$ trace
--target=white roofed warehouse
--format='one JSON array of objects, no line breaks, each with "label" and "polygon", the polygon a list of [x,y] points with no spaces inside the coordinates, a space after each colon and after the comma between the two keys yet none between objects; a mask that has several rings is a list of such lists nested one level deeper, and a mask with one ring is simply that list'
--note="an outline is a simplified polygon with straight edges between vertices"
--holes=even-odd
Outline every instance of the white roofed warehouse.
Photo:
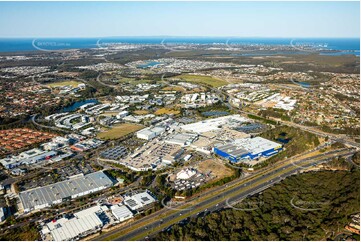
[{"label": "white roofed warehouse", "polygon": [[[102,212],[100,206],[95,206],[90,208],[83,210],[74,214],[74,217],[69,219],[65,218],[62,218],[58,220],[54,220],[46,224],[41,231],[42,236],[55,241],[64,241],[77,240],[98,231],[103,227],[104,223],[99,216]],[[50,234],[50,238],[48,237]]]},{"label": "white roofed warehouse", "polygon": [[155,127],[153,128],[146,128],[141,130],[136,133],[137,137],[137,138],[141,139],[150,140],[160,135],[161,134],[165,131],[165,128],[161,127]]},{"label": "white roofed warehouse", "polygon": [[122,222],[133,217],[133,213],[124,205],[114,205],[110,207],[111,211],[114,216],[118,221]]},{"label": "white roofed warehouse", "polygon": [[124,204],[125,204],[134,211],[141,209],[154,202],[156,202],[156,199],[147,191],[140,193],[132,195],[133,196],[126,196],[124,200]]},{"label": "white roofed warehouse", "polygon": [[104,172],[100,171],[78,177],[46,186],[32,189],[26,191],[20,192],[19,196],[23,206],[24,212],[29,212],[33,210],[40,209],[54,205],[60,203],[65,200],[73,199],[99,191],[107,188],[113,186],[113,182]]}]

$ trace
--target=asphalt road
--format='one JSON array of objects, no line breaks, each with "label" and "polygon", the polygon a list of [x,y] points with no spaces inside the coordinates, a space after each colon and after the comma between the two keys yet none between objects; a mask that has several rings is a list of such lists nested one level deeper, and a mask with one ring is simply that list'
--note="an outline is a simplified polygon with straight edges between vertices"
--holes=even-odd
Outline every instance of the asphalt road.
[{"label": "asphalt road", "polygon": [[[318,135],[324,137],[328,137],[331,139],[345,144],[356,148],[360,148],[360,144],[352,140],[348,137],[344,135],[340,135],[327,133],[316,129],[312,127],[305,126],[303,125],[277,119],[270,117],[268,118],[272,120],[279,122],[285,125],[293,127],[297,127],[301,129]],[[232,106],[229,102],[225,102],[224,99],[228,100],[233,96],[231,96],[227,93],[215,88],[211,89],[216,92],[220,97],[221,95],[221,102],[226,105],[230,110],[234,109],[244,114],[249,114],[257,116],[259,116],[253,113],[247,112],[239,108]]]},{"label": "asphalt road", "polygon": [[31,120],[33,124],[42,128],[45,128],[54,130],[63,132],[68,133],[69,133],[69,130],[66,130],[62,129],[52,126],[48,126],[40,124],[36,122],[36,116],[39,114],[34,114],[31,118]]},{"label": "asphalt road", "polygon": [[[106,240],[110,236],[114,236],[121,232],[123,229],[132,230],[127,233],[125,233],[114,240],[143,240],[148,236],[160,231],[165,228],[165,224],[174,224],[179,222],[192,216],[198,216],[200,212],[211,212],[228,207],[227,202],[228,204],[246,197],[260,192],[291,175],[296,174],[306,168],[311,167],[320,163],[326,162],[339,155],[346,156],[356,152],[354,151],[344,150],[342,151],[333,151],[320,155],[304,159],[290,163],[285,163],[281,166],[273,170],[266,172],[262,175],[257,176],[247,182],[242,182],[231,187],[230,184],[223,186],[215,192],[214,196],[204,200],[195,205],[188,207],[183,211],[174,211],[165,217],[159,218],[165,211],[163,208],[158,215],[148,216],[149,218],[142,219],[128,225],[120,229],[104,233],[93,240]],[[147,220],[146,226],[136,226],[136,224],[142,223]]]}]

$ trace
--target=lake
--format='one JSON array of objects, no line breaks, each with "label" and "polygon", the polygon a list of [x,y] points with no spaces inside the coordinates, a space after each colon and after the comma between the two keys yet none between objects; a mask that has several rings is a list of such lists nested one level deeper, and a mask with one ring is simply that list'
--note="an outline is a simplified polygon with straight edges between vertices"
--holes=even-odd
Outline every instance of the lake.
[{"label": "lake", "polygon": [[81,107],[82,105],[90,103],[95,103],[95,104],[99,103],[98,100],[94,99],[90,99],[86,100],[80,101],[75,102],[71,105],[63,108],[59,111],[60,113],[65,112],[71,112],[75,111]]}]

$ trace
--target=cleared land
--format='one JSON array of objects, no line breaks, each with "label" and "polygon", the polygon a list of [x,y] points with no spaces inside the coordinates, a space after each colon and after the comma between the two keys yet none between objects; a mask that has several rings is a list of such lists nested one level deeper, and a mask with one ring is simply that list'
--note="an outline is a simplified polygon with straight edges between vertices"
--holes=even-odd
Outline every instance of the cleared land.
[{"label": "cleared land", "polygon": [[186,92],[185,88],[184,88],[180,86],[169,86],[164,88],[161,90],[168,91],[173,91]]},{"label": "cleared land", "polygon": [[146,110],[136,110],[132,112],[136,114],[139,115],[144,115],[150,113]]},{"label": "cleared land", "polygon": [[143,128],[143,125],[131,124],[126,123],[124,124],[117,125],[112,128],[98,134],[97,137],[101,139],[117,139],[129,134],[137,131]]},{"label": "cleared land", "polygon": [[179,114],[180,112],[181,111],[165,108],[160,108],[162,109],[158,109],[154,114],[156,115],[171,114]]},{"label": "cleared land", "polygon": [[218,78],[208,76],[190,75],[182,75],[176,76],[184,81],[200,84],[204,84],[209,85],[213,87],[218,87],[229,84],[228,83],[228,82]]},{"label": "cleared land", "polygon": [[213,176],[217,176],[216,180],[223,179],[221,178],[232,176],[234,172],[228,167],[222,163],[221,162],[220,160],[210,159],[208,160],[207,160],[200,162],[198,166],[198,170],[204,174],[208,174],[206,173],[213,172],[211,173]]},{"label": "cleared land", "polygon": [[73,81],[64,81],[62,82],[58,82],[47,84],[47,86],[49,86],[53,88],[57,87],[68,86],[72,86],[74,88],[79,87],[77,86],[83,82]]}]

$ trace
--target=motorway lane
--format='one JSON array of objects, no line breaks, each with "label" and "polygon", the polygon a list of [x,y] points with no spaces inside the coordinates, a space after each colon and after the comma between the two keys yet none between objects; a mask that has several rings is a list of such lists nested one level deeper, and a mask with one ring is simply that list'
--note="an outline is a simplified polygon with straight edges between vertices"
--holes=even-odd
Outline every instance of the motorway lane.
[{"label": "motorway lane", "polygon": [[[243,181],[237,180],[227,184],[215,190],[208,192],[211,193],[217,193],[223,191],[222,195],[214,196],[209,199],[205,200],[194,206],[192,206],[192,209],[209,208],[209,211],[217,210],[225,206],[226,197],[231,194],[238,193],[235,197],[230,197],[232,201],[258,192],[262,188],[266,189],[274,183],[280,181],[277,179],[283,179],[287,176],[283,175],[280,177],[273,178],[271,183],[269,182],[264,183],[245,193],[243,190],[247,187],[263,180],[272,178],[277,172],[281,172],[287,169],[291,169],[291,172],[287,171],[286,175],[289,176],[303,169],[303,167],[298,165],[306,162],[312,164],[322,162],[332,159],[336,155],[342,155],[354,153],[356,151],[346,151],[346,149],[342,149],[329,152],[295,162],[295,164],[283,162],[284,166],[280,167],[273,171],[264,174],[263,176],[257,177],[253,180],[245,185],[243,183],[231,188],[232,184]],[[123,227],[119,230],[115,230],[98,236],[95,240],[104,240],[111,236],[129,228],[134,228],[138,224],[150,221],[150,225],[136,229],[118,238],[117,240],[129,240],[145,232],[153,233],[159,230],[163,223],[167,223],[175,219],[175,224],[182,215],[183,220],[185,217],[194,216],[194,211],[192,215],[192,210],[189,210],[182,212],[173,213],[161,220],[158,218],[162,213],[167,212],[163,209],[143,220],[139,220],[127,226]],[[310,162],[308,161],[327,156],[329,157],[318,161]],[[248,177],[244,180],[247,180],[251,177]],[[203,198],[206,194],[202,194]],[[242,194],[237,192],[242,191]],[[183,204],[179,207],[185,206]],[[218,207],[216,204],[218,201]]]},{"label": "motorway lane", "polygon": [[[183,215],[189,214],[186,219],[192,216],[190,212],[198,207],[203,207],[209,204],[213,204],[222,199],[222,201],[208,208],[205,212],[212,212],[218,210],[227,206],[225,199],[236,201],[258,193],[268,188],[274,184],[279,182],[289,176],[296,174],[300,171],[304,169],[300,167],[296,167],[290,164],[282,168],[280,168],[263,176],[259,177],[252,181],[239,186],[237,186],[223,193],[223,194],[221,199],[219,195],[211,199],[204,201],[197,205],[187,212],[180,212],[176,214],[163,219],[163,221],[156,221],[147,227],[138,229],[127,234],[115,240],[131,240],[143,232],[148,230],[150,234],[156,233],[159,229],[162,223],[166,223],[171,221]],[[308,167],[331,160],[333,158],[327,158],[316,161],[310,163]],[[269,181],[258,185],[249,189],[246,188],[261,181],[265,179]],[[290,168],[294,168],[279,176],[274,177],[275,174],[283,171]],[[241,192],[235,196],[232,196],[233,193],[239,192],[240,190]],[[308,161],[311,159],[306,159],[302,161]]]},{"label": "motorway lane", "polygon": [[[293,166],[293,164],[289,164],[284,167],[280,168],[260,177],[257,178],[250,182],[245,183],[235,187],[223,193],[221,198],[217,196],[202,202],[194,207],[192,208],[197,210],[197,207],[204,207],[215,203],[220,200],[223,202],[220,202],[215,205],[209,207],[205,212],[211,212],[225,207],[226,204],[224,199],[227,197],[233,200],[237,200],[242,199],[260,192],[268,188],[274,184],[302,170],[304,168]],[[169,222],[176,219],[185,214],[189,214],[186,219],[191,216],[191,210],[185,213],[180,212],[175,215],[169,216],[165,218],[161,221],[155,221],[147,227],[137,229],[115,240],[131,240],[140,234],[145,231],[149,231],[149,235],[155,233],[160,230],[161,224]],[[315,161],[310,163],[309,166],[310,166],[330,160],[332,158],[328,158]],[[274,175],[279,172],[290,168],[294,168],[281,175],[274,178]],[[247,189],[247,187],[251,186],[265,179],[269,180],[268,181]],[[235,196],[232,196],[232,194],[239,192],[240,190],[241,192]],[[305,159],[304,161],[309,161],[309,159]],[[304,162],[297,162],[302,163]]]}]

